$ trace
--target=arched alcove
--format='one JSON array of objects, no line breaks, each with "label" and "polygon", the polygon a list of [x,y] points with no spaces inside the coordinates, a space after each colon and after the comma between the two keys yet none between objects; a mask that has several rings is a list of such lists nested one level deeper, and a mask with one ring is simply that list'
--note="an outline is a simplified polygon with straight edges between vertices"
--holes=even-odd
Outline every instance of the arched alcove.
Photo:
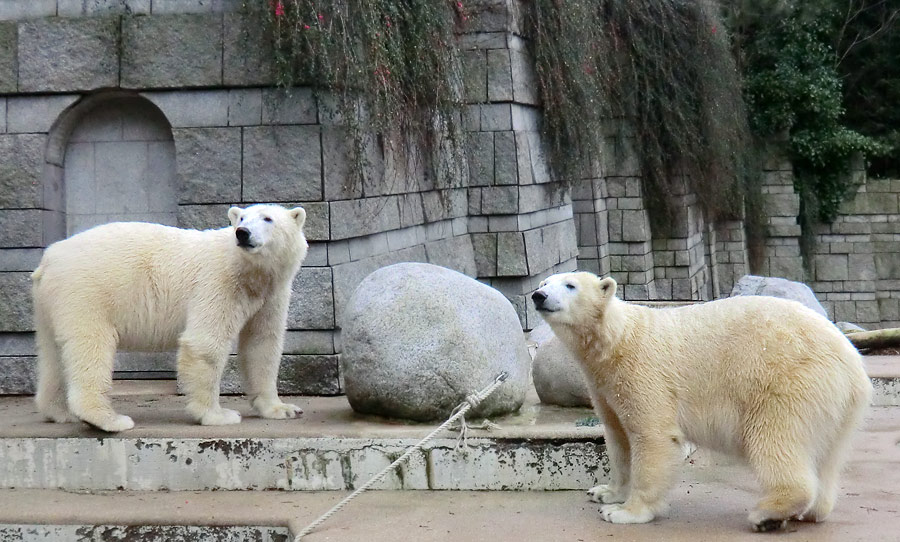
[{"label": "arched alcove", "polygon": [[161,112],[151,102],[139,97],[121,97],[102,102],[86,113],[74,127],[66,145],[63,178],[65,191],[66,235],[69,236],[99,224],[117,221],[143,221],[175,225],[177,220],[177,199],[175,165],[175,150],[170,125]]},{"label": "arched alcove", "polygon": [[[43,174],[46,216],[44,223],[44,237],[46,244],[70,236],[97,225],[117,221],[142,221],[177,225],[178,191],[175,164],[176,157],[171,126],[163,113],[151,101],[132,93],[115,91],[87,96],[65,110],[51,128]],[[174,360],[171,354],[120,353],[117,357],[117,378],[174,377]]]}]

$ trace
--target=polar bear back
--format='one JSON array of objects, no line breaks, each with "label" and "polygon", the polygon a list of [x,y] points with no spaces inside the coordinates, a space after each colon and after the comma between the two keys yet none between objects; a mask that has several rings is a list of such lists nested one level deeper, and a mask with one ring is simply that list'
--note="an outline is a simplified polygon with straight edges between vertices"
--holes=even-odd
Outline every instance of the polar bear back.
[{"label": "polar bear back", "polygon": [[215,296],[234,288],[232,276],[224,270],[234,269],[233,261],[239,257],[230,228],[203,231],[182,229],[155,224],[133,222],[108,224],[96,227],[54,244],[46,250],[40,266],[34,273],[35,302],[45,304],[44,313],[49,315],[61,329],[78,329],[79,323],[101,321],[111,324],[117,333],[120,348],[142,350],[172,349],[185,325],[189,305],[199,296]]},{"label": "polar bear back", "polygon": [[672,390],[679,406],[679,424],[691,440],[714,449],[729,451],[740,448],[742,435],[734,432],[734,428],[745,426],[742,417],[761,408],[773,408],[784,397],[784,414],[798,415],[792,409],[805,410],[801,419],[840,420],[847,405],[857,393],[865,393],[869,383],[859,353],[831,322],[797,302],[764,296],[741,296],[686,307],[659,309],[629,306],[638,309],[630,319],[631,333],[627,332],[618,352],[637,364],[649,359],[658,360],[651,365],[659,372],[647,376]]}]

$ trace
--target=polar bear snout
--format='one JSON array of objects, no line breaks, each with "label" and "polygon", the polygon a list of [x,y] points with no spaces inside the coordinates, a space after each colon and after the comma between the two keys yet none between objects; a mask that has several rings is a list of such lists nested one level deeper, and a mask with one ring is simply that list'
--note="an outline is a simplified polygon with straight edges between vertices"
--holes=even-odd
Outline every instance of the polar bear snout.
[{"label": "polar bear snout", "polygon": [[540,311],[544,309],[544,303],[547,299],[547,295],[539,290],[532,293],[532,299],[534,303],[536,309]]},{"label": "polar bear snout", "polygon": [[244,227],[239,227],[235,229],[235,233],[237,240],[238,246],[252,248],[253,246],[250,241],[251,233],[249,229]]}]

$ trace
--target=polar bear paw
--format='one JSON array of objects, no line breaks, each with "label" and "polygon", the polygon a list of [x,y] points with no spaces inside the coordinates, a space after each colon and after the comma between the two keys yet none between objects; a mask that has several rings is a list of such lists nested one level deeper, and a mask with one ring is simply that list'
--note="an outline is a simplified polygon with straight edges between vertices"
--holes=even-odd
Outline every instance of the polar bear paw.
[{"label": "polar bear paw", "polygon": [[621,504],[616,503],[602,506],[600,509],[601,518],[605,521],[618,524],[631,524],[648,523],[655,517],[649,508],[643,508],[636,512],[633,511]]},{"label": "polar bear paw", "polygon": [[234,410],[223,408],[219,408],[215,409],[211,409],[204,413],[200,420],[200,424],[214,426],[238,424],[241,420],[241,416],[240,413]]},{"label": "polar bear paw", "polygon": [[252,404],[263,418],[272,419],[280,419],[295,418],[302,415],[303,411],[299,406],[292,404],[281,402],[281,401],[266,403],[258,399]]},{"label": "polar bear paw", "polygon": [[773,514],[762,510],[757,509],[750,513],[748,519],[752,527],[755,532],[766,532],[785,529],[787,525],[788,519],[773,517]]},{"label": "polar bear paw", "polygon": [[43,405],[39,404],[39,410],[45,420],[57,423],[67,423],[80,421],[78,417],[71,413],[65,406],[57,404],[49,404]]},{"label": "polar bear paw", "polygon": [[598,503],[610,504],[611,503],[624,503],[627,497],[627,491],[623,488],[606,484],[602,484],[589,489],[587,492],[590,501]]},{"label": "polar bear paw", "polygon": [[94,417],[82,418],[83,421],[100,429],[106,432],[118,432],[132,429],[134,426],[134,422],[130,416],[113,414],[106,417]]}]

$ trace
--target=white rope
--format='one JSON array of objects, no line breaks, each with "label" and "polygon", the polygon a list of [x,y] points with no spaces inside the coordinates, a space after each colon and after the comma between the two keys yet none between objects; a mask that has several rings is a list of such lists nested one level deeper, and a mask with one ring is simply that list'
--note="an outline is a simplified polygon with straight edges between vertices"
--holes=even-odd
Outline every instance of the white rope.
[{"label": "white rope", "polygon": [[294,537],[293,541],[298,542],[305,536],[309,534],[348,504],[352,500],[382,479],[390,472],[402,464],[413,454],[451,425],[458,420],[462,420],[461,425],[465,427],[464,415],[471,409],[476,408],[480,403],[494,392],[507,378],[507,372],[501,372],[492,384],[477,393],[467,396],[464,402],[455,408],[450,418],[414,446],[409,449],[400,457],[359,488],[338,503],[328,511],[307,526]]}]

